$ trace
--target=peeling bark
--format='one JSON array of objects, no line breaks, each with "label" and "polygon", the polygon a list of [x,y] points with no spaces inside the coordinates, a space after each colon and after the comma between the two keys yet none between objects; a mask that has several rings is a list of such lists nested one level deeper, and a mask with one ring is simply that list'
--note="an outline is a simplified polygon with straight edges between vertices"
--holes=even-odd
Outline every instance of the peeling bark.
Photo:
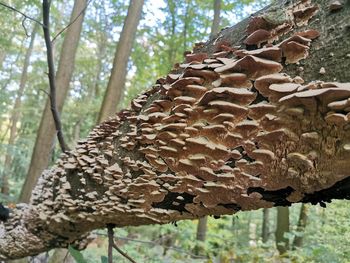
[{"label": "peeling bark", "polygon": [[[91,230],[113,224],[117,227],[150,224],[163,224],[178,220],[199,218],[208,215],[231,214],[235,212],[277,206],[288,206],[295,202],[328,203],[332,198],[350,199],[350,124],[349,120],[350,76],[346,73],[337,75],[337,80],[349,83],[310,82],[319,79],[312,74],[316,67],[304,68],[304,76],[296,76],[293,70],[295,61],[305,65],[316,58],[314,54],[330,53],[334,49],[327,44],[323,27],[317,28],[331,15],[334,25],[350,13],[348,5],[335,14],[325,15],[325,1],[304,1],[276,8],[288,15],[282,19],[272,15],[266,10],[260,14],[261,18],[250,19],[248,30],[253,34],[262,28],[270,33],[263,35],[266,39],[256,38],[256,44],[245,46],[247,50],[235,48],[248,36],[243,32],[247,26],[247,20],[222,32],[204,46],[196,45],[196,53],[186,55],[186,63],[178,65],[166,78],[158,80],[156,86],[132,101],[130,110],[124,110],[95,128],[85,140],[81,140],[69,156],[64,154],[53,168],[43,173],[33,194],[29,205],[19,204],[11,211],[9,219],[0,225],[0,259],[17,258],[42,252],[52,248],[65,247],[72,243],[83,247],[86,236]],[[350,40],[349,34],[329,35],[331,41],[336,37],[343,43]],[[335,52],[345,58],[349,52],[350,44]],[[336,73],[347,64],[333,61]],[[318,39],[306,29],[316,29],[321,33]],[[333,58],[323,61],[326,69]],[[332,74],[323,80],[333,81]],[[291,65],[285,65],[285,61],[290,61]]]}]

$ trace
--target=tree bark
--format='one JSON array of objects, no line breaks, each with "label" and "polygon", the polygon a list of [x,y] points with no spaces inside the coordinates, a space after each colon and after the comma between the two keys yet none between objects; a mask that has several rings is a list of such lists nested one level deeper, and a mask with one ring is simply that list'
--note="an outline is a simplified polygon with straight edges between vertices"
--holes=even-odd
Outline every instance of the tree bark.
[{"label": "tree bark", "polygon": [[128,9],[128,13],[126,17],[117,48],[114,59],[113,66],[105,95],[103,101],[98,120],[98,124],[105,120],[109,117],[116,113],[118,104],[121,98],[124,89],[127,71],[127,65],[130,54],[132,49],[132,45],[134,40],[138,24],[140,20],[141,16],[142,8],[144,0],[130,0],[130,4]]},{"label": "tree bark", "polygon": [[171,70],[171,66],[175,59],[178,47],[177,46],[175,42],[176,28],[177,23],[176,18],[176,5],[173,0],[167,0],[167,6],[170,14],[171,20],[171,33],[169,37],[170,41],[168,51],[168,64]]},{"label": "tree bark", "polygon": [[210,38],[214,38],[215,35],[219,32],[220,20],[221,2],[221,0],[214,0],[214,5],[213,3],[214,9],[214,16],[211,29],[211,34]]},{"label": "tree bark", "polygon": [[[335,199],[350,199],[350,142],[349,125],[345,116],[347,102],[350,95],[350,75],[338,72],[350,65],[350,61],[343,60],[350,52],[348,28],[337,26],[348,21],[350,7],[346,6],[335,14],[329,12],[326,1],[316,0],[311,3],[307,1],[289,3],[280,3],[261,12],[257,16],[269,15],[263,26],[273,27],[269,33],[280,34],[275,29],[288,21],[288,33],[273,41],[273,50],[282,52],[287,65],[263,48],[247,45],[253,51],[241,50],[235,55],[247,54],[241,58],[231,58],[232,50],[217,51],[217,41],[211,40],[204,46],[197,45],[196,51],[206,52],[213,60],[199,59],[204,54],[197,54],[195,58],[200,64],[181,65],[164,79],[159,79],[154,87],[131,102],[131,109],[122,111],[115,117],[104,122],[93,130],[86,140],[81,140],[69,156],[64,154],[53,168],[43,173],[32,195],[31,204],[18,204],[13,208],[7,221],[0,224],[0,259],[16,258],[34,254],[56,247],[66,247],[70,244],[82,249],[86,243],[86,235],[92,230],[113,224],[117,227],[132,225],[161,224],[179,220],[199,218],[208,215],[232,214],[240,210],[244,211],[275,206],[288,206],[294,203],[325,203]],[[286,74],[277,74],[275,70],[291,74],[300,67],[319,60],[319,55],[331,53],[335,56],[323,60],[322,66],[335,70],[322,78],[333,82],[335,77],[343,83],[308,83],[319,78],[319,64],[304,69],[305,86],[300,77],[293,79]],[[241,22],[234,27],[220,32],[218,38],[228,41],[233,48],[248,41],[245,31],[248,21],[251,29],[261,22],[259,18]],[[288,20],[272,20],[268,10],[279,10],[288,15]],[[297,52],[290,55],[285,48],[290,45],[298,45]],[[313,31],[303,31],[311,28],[319,30],[320,36],[316,39]],[[301,31],[310,38],[301,38],[292,34]],[[336,50],[333,42],[335,38],[341,49]],[[329,33],[326,25],[334,25]],[[315,2],[318,6],[318,13],[313,15],[316,10]],[[306,58],[295,64],[300,57]],[[302,28],[298,27],[302,23],[307,24]]]},{"label": "tree bark", "polygon": [[285,237],[285,233],[289,233],[289,208],[287,207],[277,207],[277,223],[275,235],[276,246],[280,254],[283,254],[287,252],[289,248],[289,239]]},{"label": "tree bark", "polygon": [[39,27],[39,24],[35,23],[31,36],[29,45],[25,55],[23,67],[20,82],[13,109],[12,116],[10,122],[11,124],[10,129],[10,133],[8,142],[8,146],[5,157],[4,170],[2,176],[1,182],[2,184],[1,189],[1,193],[5,195],[9,195],[9,183],[8,185],[9,171],[11,166],[12,158],[12,154],[9,148],[14,145],[17,134],[17,128],[18,122],[20,115],[21,102],[25,87],[27,82],[27,78],[28,68],[30,63],[30,59],[33,49],[35,37]]},{"label": "tree bark", "polygon": [[201,218],[200,218],[198,222],[197,228],[197,232],[196,239],[204,242],[206,238],[207,227],[207,223],[208,217],[206,216]]},{"label": "tree bark", "polygon": [[304,232],[307,222],[308,215],[307,217],[308,210],[308,206],[306,204],[302,204],[300,211],[300,213],[297,225],[297,229],[296,229],[298,233],[299,234],[294,237],[293,246],[294,249],[298,247],[302,247],[303,243]]},{"label": "tree bark", "polygon": [[268,241],[269,235],[269,219],[270,209],[266,208],[265,208],[261,211],[263,211],[263,215],[262,230],[262,242],[265,243]]},{"label": "tree bark", "polygon": [[[29,202],[31,193],[40,175],[48,165],[50,158],[52,146],[56,135],[56,131],[51,112],[49,99],[47,100],[38,131],[29,169],[19,199],[22,202]],[[83,13],[67,30],[62,47],[57,71],[55,79],[57,88],[57,92],[56,103],[58,112],[61,113],[65,99],[69,89],[69,84],[74,70],[75,56],[79,41],[84,15]],[[70,21],[73,21],[84,8],[85,8],[87,1],[85,0],[80,1],[76,0],[72,12]]]}]

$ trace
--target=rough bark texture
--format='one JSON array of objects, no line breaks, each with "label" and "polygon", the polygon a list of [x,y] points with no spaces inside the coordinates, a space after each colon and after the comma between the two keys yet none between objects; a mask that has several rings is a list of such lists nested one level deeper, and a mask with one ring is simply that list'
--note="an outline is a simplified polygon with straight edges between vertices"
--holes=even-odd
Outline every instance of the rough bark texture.
[{"label": "rough bark texture", "polygon": [[124,24],[120,37],[115,56],[113,63],[113,66],[104,98],[98,120],[98,124],[105,120],[116,112],[118,103],[120,100],[124,89],[126,76],[127,72],[127,65],[128,61],[131,51],[138,24],[140,20],[143,3],[143,0],[130,0],[130,4],[128,9],[128,13],[126,18]]},{"label": "rough bark texture", "polygon": [[[271,13],[260,13],[263,17],[251,19],[248,26],[249,37],[245,32],[247,21],[221,32],[219,36],[205,45],[197,45],[195,54],[186,54],[186,64],[179,65],[166,78],[157,80],[157,85],[134,100],[130,110],[123,110],[116,116],[104,122],[93,130],[86,140],[82,140],[68,156],[64,154],[53,168],[43,173],[32,196],[30,205],[18,204],[11,212],[8,221],[0,225],[0,258],[16,258],[34,254],[56,247],[66,247],[69,243],[78,244],[91,230],[113,224],[118,226],[167,223],[178,220],[198,218],[208,215],[232,214],[238,211],[289,205],[296,202],[326,203],[333,198],[350,199],[350,149],[349,118],[350,76],[345,72],[339,74],[350,62],[346,59],[328,62],[339,56],[345,59],[350,52],[350,45],[344,45],[350,38],[347,27],[340,28],[339,22],[350,16],[350,9],[348,5],[336,13],[330,13],[324,0],[306,1],[278,7],[287,17],[271,19]],[[323,65],[327,70],[333,62],[334,72],[338,72],[337,80],[348,83],[308,83],[321,77],[316,69],[320,64],[304,68],[306,82],[293,74],[294,62],[305,64],[323,54],[329,54],[324,56]],[[327,25],[336,25],[332,35],[326,31]],[[342,45],[341,50],[329,45],[328,41]],[[331,73],[323,79],[331,82],[335,76]],[[320,31],[318,39],[315,31],[304,31],[311,27]],[[258,49],[265,41],[274,43]],[[238,44],[243,44],[240,50],[232,48]],[[300,32],[305,37],[295,36],[295,32]],[[280,74],[282,70],[292,75]],[[329,57],[331,52],[337,55]]]},{"label": "rough bark texture", "polygon": [[8,149],[6,152],[4,167],[4,170],[2,175],[1,186],[1,193],[8,195],[9,193],[9,185],[8,180],[9,174],[9,170],[11,166],[12,159],[12,155],[10,149],[10,147],[14,145],[17,134],[17,128],[18,122],[20,115],[21,102],[24,91],[25,85],[26,87],[28,68],[30,63],[30,59],[33,49],[35,37],[39,27],[39,24],[36,23],[32,32],[29,45],[25,55],[23,67],[20,82],[19,87],[15,101],[13,110],[11,118],[10,136],[8,142]]},{"label": "rough bark texture", "polygon": [[[27,174],[25,182],[21,192],[20,199],[21,202],[29,202],[32,191],[36,184],[39,177],[43,170],[47,168],[54,139],[56,135],[55,127],[50,109],[50,102],[47,100],[40,124],[34,148],[28,173]],[[84,17],[84,13],[69,27],[66,33],[62,47],[59,63],[56,75],[57,96],[56,99],[58,113],[62,111],[63,105],[69,89],[69,84],[73,73],[75,58],[75,54],[78,46],[82,24]],[[86,7],[86,0],[81,1],[77,0],[74,5],[70,21],[76,18],[79,13]]]}]

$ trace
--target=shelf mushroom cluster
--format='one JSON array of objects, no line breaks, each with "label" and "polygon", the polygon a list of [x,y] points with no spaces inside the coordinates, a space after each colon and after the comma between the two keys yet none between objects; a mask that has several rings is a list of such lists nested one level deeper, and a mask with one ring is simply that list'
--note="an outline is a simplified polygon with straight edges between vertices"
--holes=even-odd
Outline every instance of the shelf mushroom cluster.
[{"label": "shelf mushroom cluster", "polygon": [[[288,8],[287,17],[276,23],[262,16],[253,17],[247,28],[246,49],[221,42],[214,53],[186,53],[184,63],[175,65],[174,69],[164,78],[158,80],[155,86],[131,102],[131,109],[122,111],[93,130],[86,140],[80,141],[74,151],[64,155],[52,169],[43,173],[33,194],[32,202],[40,219],[65,238],[62,242],[71,242],[79,231],[83,235],[86,231],[112,223],[118,226],[168,222],[174,220],[198,217],[208,214],[218,215],[275,205],[274,201],[264,196],[264,191],[286,191],[285,202],[297,202],[303,199],[306,191],[316,191],[327,188],[348,175],[344,164],[350,157],[350,110],[350,83],[321,82],[317,81],[307,83],[299,76],[290,76],[282,72],[285,64],[296,63],[308,57],[310,45],[320,34],[315,30],[297,30],[298,26],[307,24],[317,11],[317,6],[308,1],[300,1]],[[338,163],[331,163],[336,155]]]}]

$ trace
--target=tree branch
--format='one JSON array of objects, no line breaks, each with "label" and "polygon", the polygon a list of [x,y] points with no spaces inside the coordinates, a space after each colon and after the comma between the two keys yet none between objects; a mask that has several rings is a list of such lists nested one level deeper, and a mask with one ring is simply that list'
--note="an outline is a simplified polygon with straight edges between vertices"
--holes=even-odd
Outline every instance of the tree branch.
[{"label": "tree branch", "polygon": [[114,239],[114,232],[113,228],[116,226],[112,224],[107,224],[108,236],[108,263],[113,263],[113,257],[112,250],[113,248],[117,250],[120,254],[131,262],[134,263],[136,263],[128,254],[124,252],[115,244]]},{"label": "tree branch", "polygon": [[44,36],[47,52],[48,71],[48,75],[50,87],[50,94],[49,99],[50,97],[51,110],[53,117],[57,133],[57,137],[62,151],[68,153],[69,149],[65,142],[62,129],[62,125],[56,103],[56,90],[55,75],[55,71],[53,59],[52,45],[50,37],[50,0],[43,0],[42,9],[43,7],[43,26]]},{"label": "tree branch", "polygon": [[36,19],[29,16],[13,7],[4,3],[0,2],[0,5],[5,7],[11,10],[20,14],[26,18],[35,22],[42,26],[44,29],[45,25]]},{"label": "tree branch", "polygon": [[93,0],[89,0],[86,5],[74,19],[73,21],[72,21],[66,26],[56,34],[53,38],[51,42],[54,43],[54,42],[57,38],[60,35],[66,30],[73,24],[74,24],[79,17],[83,14],[89,5]]}]

